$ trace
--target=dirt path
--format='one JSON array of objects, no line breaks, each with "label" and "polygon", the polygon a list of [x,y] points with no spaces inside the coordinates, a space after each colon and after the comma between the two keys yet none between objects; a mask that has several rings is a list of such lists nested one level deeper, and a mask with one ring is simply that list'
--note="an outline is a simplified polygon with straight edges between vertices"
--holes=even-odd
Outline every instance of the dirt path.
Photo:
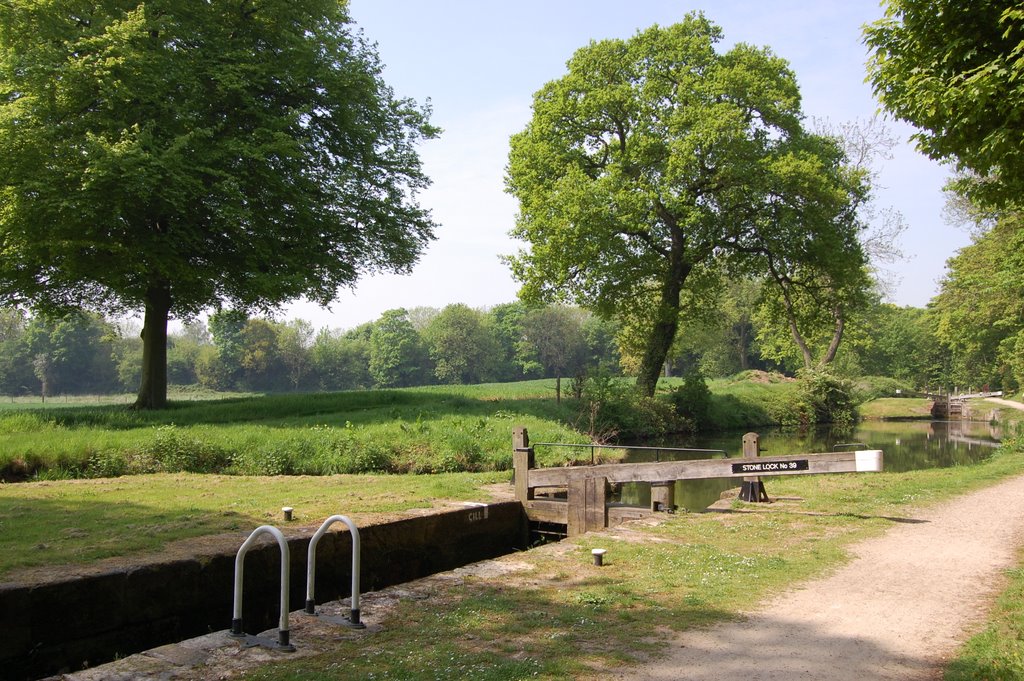
[{"label": "dirt path", "polygon": [[913,515],[880,537],[857,544],[852,550],[855,559],[831,576],[806,583],[747,614],[745,620],[681,634],[674,642],[669,657],[613,677],[621,680],[724,681],[788,681],[796,679],[828,679],[832,681],[861,681],[865,679],[940,680],[943,665],[961,643],[979,628],[993,599],[1004,585],[1004,571],[1016,564],[1016,549],[1024,544],[1024,480],[1022,476]]},{"label": "dirt path", "polygon": [[1024,403],[1004,399],[1000,398],[985,398],[987,402],[992,402],[1000,405],[1012,408],[1019,410],[1024,410]]}]

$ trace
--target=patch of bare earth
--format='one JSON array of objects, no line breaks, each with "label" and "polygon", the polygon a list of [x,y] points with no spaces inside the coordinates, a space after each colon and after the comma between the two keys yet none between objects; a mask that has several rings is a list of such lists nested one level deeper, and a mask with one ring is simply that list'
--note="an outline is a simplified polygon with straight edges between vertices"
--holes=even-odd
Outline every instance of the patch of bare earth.
[{"label": "patch of bare earth", "polygon": [[749,612],[739,621],[725,623],[703,630],[687,631],[670,639],[665,657],[612,675],[621,681],[678,680],[699,681],[825,679],[832,681],[860,681],[864,679],[921,680],[940,679],[946,662],[962,642],[979,629],[994,598],[1004,585],[1004,571],[1015,566],[1018,548],[1024,544],[1024,480],[1024,475],[912,515],[883,535],[853,546],[854,560],[831,575],[799,585]]}]

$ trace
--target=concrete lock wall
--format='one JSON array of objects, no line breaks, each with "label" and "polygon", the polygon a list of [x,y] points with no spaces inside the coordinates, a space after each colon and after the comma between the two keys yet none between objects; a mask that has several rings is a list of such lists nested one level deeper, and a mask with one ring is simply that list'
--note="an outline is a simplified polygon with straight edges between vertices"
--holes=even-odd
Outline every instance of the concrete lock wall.
[{"label": "concrete lock wall", "polygon": [[[0,677],[12,679],[31,679],[91,666],[128,654],[230,627],[232,610],[235,552],[125,569],[31,586],[0,584]],[[371,591],[525,548],[529,525],[519,502],[502,502],[361,527],[361,592]],[[271,540],[254,546],[245,557],[243,617],[245,631],[252,633],[276,627],[278,618],[280,563],[279,545]],[[317,545],[315,593],[318,603],[346,597],[351,584],[351,534],[347,532],[328,532]],[[290,611],[300,610],[305,604],[306,560],[310,535],[289,539],[291,579]]]}]

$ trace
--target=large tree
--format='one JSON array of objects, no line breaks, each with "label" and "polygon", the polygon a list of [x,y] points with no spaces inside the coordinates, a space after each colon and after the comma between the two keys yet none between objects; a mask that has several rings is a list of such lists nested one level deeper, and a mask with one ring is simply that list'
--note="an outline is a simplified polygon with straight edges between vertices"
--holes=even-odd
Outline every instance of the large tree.
[{"label": "large tree", "polygon": [[425,109],[395,95],[383,81],[376,51],[351,26],[344,2],[337,0],[240,0],[217,2],[110,0],[95,2],[11,0],[0,5],[0,295],[45,309],[144,310],[144,364],[137,406],[158,408],[166,403],[166,346],[168,317],[187,317],[222,302],[241,310],[262,310],[301,296],[326,304],[366,271],[409,269],[432,234],[434,223],[416,201],[416,192],[427,184],[414,145],[436,134]]},{"label": "large tree", "polygon": [[368,370],[379,388],[404,387],[422,384],[429,373],[429,362],[428,351],[422,339],[410,320],[407,310],[401,308],[385,311],[373,325],[373,329],[369,339],[369,353]]},{"label": "large tree", "polygon": [[958,385],[980,387],[987,384],[991,387],[1012,390],[1024,385],[1024,214],[1008,211],[988,230],[977,233],[971,245],[960,250],[947,264],[947,271],[938,294],[931,303],[932,312],[937,322],[937,337],[952,353],[951,379]]},{"label": "large tree", "polygon": [[[833,265],[863,264],[863,255],[855,237],[859,224],[849,206],[864,190],[862,173],[847,168],[840,144],[833,138],[811,134],[803,128],[796,80],[785,61],[765,49],[739,44],[723,54],[715,51],[722,32],[701,14],[689,14],[680,24],[641,31],[631,39],[594,42],[572,55],[566,76],[545,85],[535,96],[531,123],[512,139],[506,186],[521,204],[514,235],[528,242],[531,247],[508,259],[526,298],[566,299],[595,309],[599,314],[624,318],[642,316],[648,330],[637,385],[651,395],[677,330],[683,292],[715,277],[695,275],[715,271],[717,262],[739,271],[763,270],[768,262],[787,263],[785,272],[830,272]],[[826,254],[819,240],[846,250],[819,262],[806,262]]]},{"label": "large tree", "polygon": [[983,182],[961,182],[962,187],[987,203],[998,204],[1018,200],[1024,190],[1024,90],[1019,86],[1024,75],[1024,5],[996,0],[887,0],[885,17],[865,29],[866,44],[874,51],[868,65],[869,78],[880,101],[888,111],[920,129],[914,136],[920,150],[935,159],[954,162],[958,168],[986,178]]},{"label": "large tree", "polygon": [[556,401],[560,402],[562,376],[586,365],[587,346],[583,325],[585,317],[581,310],[564,306],[545,306],[529,311],[522,319],[522,336],[518,344],[518,359],[526,369],[535,364],[540,366],[546,376],[554,375],[556,379]]},{"label": "large tree", "polygon": [[429,354],[434,363],[434,375],[440,382],[448,384],[474,384],[493,380],[497,370],[497,364],[500,359],[500,345],[491,319],[484,313],[460,303],[448,305],[426,325],[422,333],[429,349]]}]

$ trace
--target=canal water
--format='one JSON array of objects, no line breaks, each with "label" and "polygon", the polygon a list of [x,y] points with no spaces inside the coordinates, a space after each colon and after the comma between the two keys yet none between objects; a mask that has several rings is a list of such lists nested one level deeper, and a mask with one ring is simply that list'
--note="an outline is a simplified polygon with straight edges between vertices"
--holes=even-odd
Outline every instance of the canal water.
[{"label": "canal water", "polygon": [[[987,458],[999,446],[1001,435],[999,427],[984,422],[962,421],[867,421],[850,428],[821,427],[797,432],[778,429],[758,429],[762,456],[771,456],[865,449],[881,449],[884,454],[884,471],[897,472],[971,464]],[[684,437],[639,449],[630,449],[624,461],[631,462],[684,460],[742,456],[742,432]],[[740,478],[677,481],[675,492],[676,504],[680,510],[702,510],[718,500],[724,491],[740,485]],[[613,499],[627,505],[650,506],[650,485],[641,483],[623,485]],[[721,450],[721,454],[673,452],[656,448],[660,446],[709,450]]]}]

